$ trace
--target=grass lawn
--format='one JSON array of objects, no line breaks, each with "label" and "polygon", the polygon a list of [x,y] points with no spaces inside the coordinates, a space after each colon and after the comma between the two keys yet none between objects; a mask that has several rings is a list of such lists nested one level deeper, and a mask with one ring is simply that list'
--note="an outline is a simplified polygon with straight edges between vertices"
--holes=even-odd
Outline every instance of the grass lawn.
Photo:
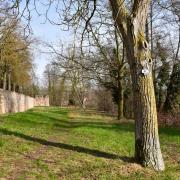
[{"label": "grass lawn", "polygon": [[51,107],[40,107],[27,111],[27,112],[0,116],[0,179],[46,179],[97,179],[139,179],[173,179],[171,180],[180,179],[180,128],[160,128],[160,138],[162,150],[166,166],[166,170],[162,173],[158,173],[149,168],[144,168],[134,162],[133,156],[134,152],[134,125],[132,121],[128,121],[119,123],[111,117],[95,114],[89,111],[83,112],[73,109],[67,109]]}]

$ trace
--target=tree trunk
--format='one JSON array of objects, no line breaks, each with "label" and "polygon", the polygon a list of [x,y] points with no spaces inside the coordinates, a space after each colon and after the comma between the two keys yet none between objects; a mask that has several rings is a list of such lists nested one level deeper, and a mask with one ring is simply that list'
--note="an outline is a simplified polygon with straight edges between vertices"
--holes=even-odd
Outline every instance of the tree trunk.
[{"label": "tree trunk", "polygon": [[180,80],[180,64],[177,63],[173,65],[173,70],[171,75],[169,84],[168,86],[166,99],[164,104],[163,111],[167,113],[168,112],[174,113],[176,114],[180,113],[180,84],[179,86]]},{"label": "tree trunk", "polygon": [[146,21],[145,32],[146,30],[146,39],[149,44],[149,29],[148,18]]},{"label": "tree trunk", "polygon": [[119,87],[118,91],[119,89],[118,94],[119,97],[118,98],[118,120],[121,120],[124,116],[124,95],[122,87],[122,82],[119,82],[118,87]]},{"label": "tree trunk", "polygon": [[3,90],[6,90],[7,82],[7,73],[5,71],[3,79]]},{"label": "tree trunk", "polygon": [[8,73],[8,90],[11,91],[11,75],[12,74]]},{"label": "tree trunk", "polygon": [[59,96],[59,103],[61,107],[64,103],[63,100],[64,102],[64,98],[65,84],[65,77],[62,77],[62,79],[60,83],[60,87]]},{"label": "tree trunk", "polygon": [[87,101],[86,97],[83,97],[82,103],[82,107],[85,112],[86,106],[86,99]]},{"label": "tree trunk", "polygon": [[19,93],[23,93],[23,87],[21,86],[19,86]]},{"label": "tree trunk", "polygon": [[159,94],[158,100],[158,104],[157,102],[158,106],[158,112],[161,112],[163,108],[164,102],[164,98],[165,94],[163,93],[165,93],[162,88],[162,87],[161,85],[159,91],[158,96]]},{"label": "tree trunk", "polygon": [[[150,53],[143,32],[140,36],[135,37],[137,42],[136,45],[133,38],[130,33],[127,39],[131,40],[133,46],[129,47],[129,44],[126,44],[127,50],[127,56],[129,61],[132,80],[133,90],[134,105],[135,125],[135,157],[137,161],[141,163],[145,166],[153,166],[157,170],[164,170],[164,164],[160,148],[158,129],[157,114],[155,97],[153,81],[152,76],[152,61],[150,57]],[[132,32],[132,29],[129,30]]]},{"label": "tree trunk", "polygon": [[136,159],[144,165],[147,166],[152,165],[155,169],[159,170],[163,170],[164,169],[164,165],[160,148],[158,132],[158,129],[157,116],[155,98],[153,86],[152,76],[146,77],[139,77],[133,73],[134,74],[133,81],[136,82],[133,86],[134,99],[135,121],[135,155]]},{"label": "tree trunk", "polygon": [[13,84],[13,90],[15,93],[16,90],[16,86],[14,82]]},{"label": "tree trunk", "polygon": [[158,131],[157,114],[155,97],[153,81],[152,74],[152,63],[151,54],[149,50],[147,41],[145,39],[145,25],[148,11],[150,3],[150,0],[138,0],[134,1],[134,2],[131,14],[129,15],[127,11],[123,0],[110,0],[111,5],[114,19],[117,24],[126,48],[127,57],[130,67],[132,82],[134,108],[135,124],[135,156],[137,160],[145,166],[153,166],[157,170],[164,170],[164,164],[160,148],[159,138]]}]

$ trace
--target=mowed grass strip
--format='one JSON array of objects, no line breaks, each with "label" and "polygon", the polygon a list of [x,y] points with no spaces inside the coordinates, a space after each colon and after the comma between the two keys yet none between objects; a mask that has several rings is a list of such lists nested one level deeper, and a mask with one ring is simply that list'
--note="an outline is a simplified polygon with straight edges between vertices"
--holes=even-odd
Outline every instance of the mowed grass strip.
[{"label": "mowed grass strip", "polygon": [[11,179],[173,179],[179,179],[180,175],[180,129],[176,128],[168,127],[160,129],[160,139],[163,153],[166,165],[166,171],[158,173],[150,168],[144,168],[135,162],[133,157],[134,153],[134,122],[131,120],[126,120],[119,122],[112,117],[90,111],[83,112],[77,109],[69,109],[53,107],[37,107],[26,112],[0,116],[0,132],[1,136],[0,141],[0,178]]}]

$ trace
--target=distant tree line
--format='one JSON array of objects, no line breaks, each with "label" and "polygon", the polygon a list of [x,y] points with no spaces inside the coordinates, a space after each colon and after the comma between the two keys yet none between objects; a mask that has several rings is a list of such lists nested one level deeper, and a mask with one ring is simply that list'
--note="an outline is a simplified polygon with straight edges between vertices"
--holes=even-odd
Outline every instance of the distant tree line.
[{"label": "distant tree line", "polygon": [[30,37],[26,37],[24,34],[24,28],[21,24],[19,20],[13,18],[12,19],[10,15],[3,23],[5,24],[0,28],[1,37],[0,38],[0,88],[4,89],[5,90],[14,91],[27,94],[33,96],[37,93],[38,89],[37,85],[35,83],[35,77],[33,60],[33,56],[31,50],[31,46],[33,42],[33,41]]}]

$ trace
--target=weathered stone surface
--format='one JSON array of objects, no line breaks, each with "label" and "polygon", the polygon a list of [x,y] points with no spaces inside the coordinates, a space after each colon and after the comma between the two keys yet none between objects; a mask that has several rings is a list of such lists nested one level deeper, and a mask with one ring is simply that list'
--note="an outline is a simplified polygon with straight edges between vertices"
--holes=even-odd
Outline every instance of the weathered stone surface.
[{"label": "weathered stone surface", "polygon": [[34,103],[35,101],[34,106],[49,106],[49,96],[36,96],[35,99]]},{"label": "weathered stone surface", "polygon": [[0,114],[2,114],[14,112],[14,113],[18,112],[22,112],[32,108],[35,106],[49,106],[49,97],[47,96],[39,96],[35,98],[14,92],[10,91],[6,91],[2,89],[0,89]]}]

